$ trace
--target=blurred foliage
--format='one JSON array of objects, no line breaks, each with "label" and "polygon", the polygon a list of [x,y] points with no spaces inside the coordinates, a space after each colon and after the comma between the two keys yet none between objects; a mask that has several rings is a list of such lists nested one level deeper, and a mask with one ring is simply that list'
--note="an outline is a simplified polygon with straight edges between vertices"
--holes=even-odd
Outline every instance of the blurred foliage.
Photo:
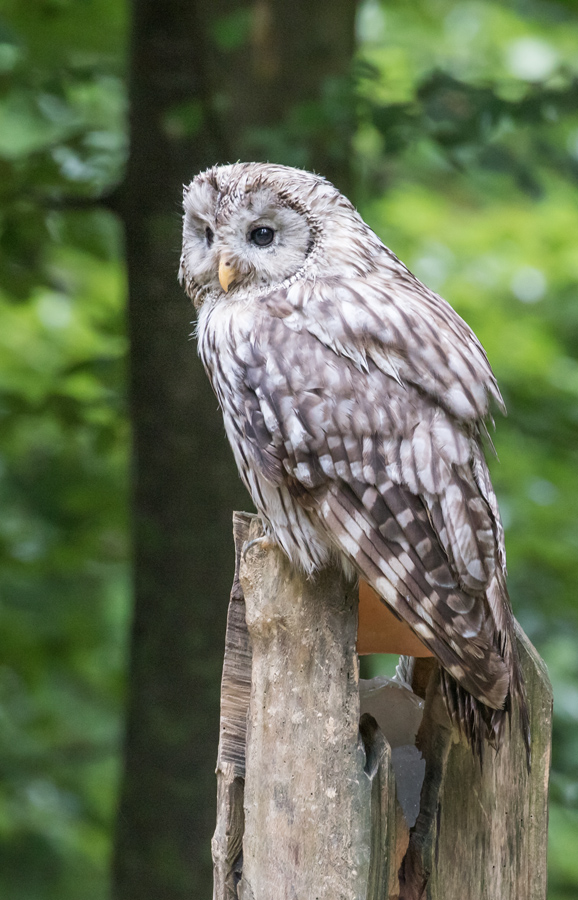
[{"label": "blurred foliage", "polygon": [[15,900],[101,900],[107,893],[109,851],[117,780],[128,601],[127,542],[127,458],[128,430],[125,403],[124,277],[120,228],[112,214],[101,207],[81,207],[90,198],[111,191],[121,176],[125,156],[124,5],[103,0],[14,3],[4,2],[0,21],[0,641],[0,896]]},{"label": "blurred foliage", "polygon": [[[128,426],[125,405],[124,269],[119,225],[109,208],[126,159],[125,85],[127,6],[114,0],[5,0],[0,13],[0,566],[0,895],[16,900],[101,900],[105,897],[117,774],[129,599],[127,535]],[[571,1],[478,2],[366,0],[358,13],[359,51],[351,91],[339,91],[339,104],[324,104],[320,117],[356,114],[356,201],[373,227],[418,276],[449,299],[474,328],[487,349],[509,407],[509,418],[497,422],[492,470],[506,526],[511,591],[516,614],[548,663],[556,698],[551,819],[550,900],[570,900],[578,891],[578,556],[578,252],[578,11]],[[246,40],[251,9],[240,7],[213,35],[220,47],[235,49]],[[306,123],[289,121],[286,128],[314,127],[313,105]]]}]

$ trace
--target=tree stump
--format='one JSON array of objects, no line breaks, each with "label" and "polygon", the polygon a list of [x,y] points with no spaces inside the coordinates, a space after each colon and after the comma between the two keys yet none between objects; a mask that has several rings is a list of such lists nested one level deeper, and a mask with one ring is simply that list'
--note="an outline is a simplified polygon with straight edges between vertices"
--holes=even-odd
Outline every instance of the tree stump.
[{"label": "tree stump", "polygon": [[499,754],[489,749],[482,769],[450,722],[441,698],[437,665],[431,658],[405,662],[396,678],[360,682],[357,652],[357,588],[335,567],[309,579],[293,569],[282,552],[257,541],[243,555],[243,547],[263,534],[259,518],[238,512],[234,515],[237,564],[229,611],[221,700],[221,726],[217,768],[218,784],[217,826],[213,840],[215,900],[546,900],[547,793],[550,753],[551,691],[544,665],[523,633],[518,630],[518,644],[528,691],[532,730],[532,770],[528,774],[516,710]]}]

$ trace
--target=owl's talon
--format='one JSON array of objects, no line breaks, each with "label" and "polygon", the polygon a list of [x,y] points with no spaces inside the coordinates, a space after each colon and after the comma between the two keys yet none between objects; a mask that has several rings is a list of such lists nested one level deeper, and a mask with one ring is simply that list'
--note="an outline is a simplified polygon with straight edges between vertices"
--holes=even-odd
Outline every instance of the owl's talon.
[{"label": "owl's talon", "polygon": [[269,536],[263,535],[244,543],[242,550],[242,555],[243,561],[246,561],[246,557],[250,549],[255,546],[260,545],[262,550],[269,550],[275,545]]}]

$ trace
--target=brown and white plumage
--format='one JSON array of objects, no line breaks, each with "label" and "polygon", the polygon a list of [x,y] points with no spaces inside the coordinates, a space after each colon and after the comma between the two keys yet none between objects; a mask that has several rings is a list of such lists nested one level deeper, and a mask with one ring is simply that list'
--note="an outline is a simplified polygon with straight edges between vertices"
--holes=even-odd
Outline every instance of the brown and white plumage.
[{"label": "brown and white plumage", "polygon": [[497,745],[513,693],[518,699],[527,731],[524,691],[515,649],[512,616],[506,589],[503,531],[480,440],[491,398],[503,404],[484,350],[470,329],[445,301],[421,284],[367,226],[346,198],[322,178],[302,171],[267,164],[236,164],[202,172],[186,190],[181,280],[198,309],[199,351],[221,405],[227,434],[241,475],[272,535],[295,564],[312,573],[336,557],[363,577],[441,662],[447,708],[481,754],[484,738]]}]

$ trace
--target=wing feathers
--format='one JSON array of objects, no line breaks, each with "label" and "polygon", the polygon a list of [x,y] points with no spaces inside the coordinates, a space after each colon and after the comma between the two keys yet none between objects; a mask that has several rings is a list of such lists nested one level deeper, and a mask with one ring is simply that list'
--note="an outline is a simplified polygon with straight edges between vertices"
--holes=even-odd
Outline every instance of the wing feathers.
[{"label": "wing feathers", "polygon": [[477,592],[485,590],[495,569],[496,548],[492,524],[488,507],[472,489],[471,485],[459,472],[455,471],[453,480],[440,495],[424,494],[424,500],[430,513],[433,524],[445,551],[455,567],[461,584],[465,589]]},{"label": "wing feathers", "polygon": [[[445,620],[442,613],[444,601],[439,596],[432,602],[431,587],[425,580],[414,553],[408,553],[399,543],[387,541],[372,521],[369,513],[346,485],[335,485],[327,493],[321,505],[320,510],[337,544],[374,588],[413,629],[463,685],[485,703],[498,709],[503,706],[508,690],[508,675],[503,662],[492,642],[492,634],[487,635],[489,620],[479,599],[477,616],[467,618],[450,612]],[[484,658],[483,672],[478,673],[478,666],[466,668],[464,662],[470,655],[475,663]],[[460,630],[469,637],[466,643]]]},{"label": "wing feathers", "polygon": [[[512,619],[506,590],[503,530],[478,435],[492,396],[502,401],[484,351],[471,331],[446,303],[419,284],[391,254],[384,253],[384,265],[378,264],[362,278],[301,280],[279,291],[259,296],[258,307],[220,307],[227,324],[220,329],[232,345],[224,347],[206,328],[204,358],[213,376],[239,466],[259,508],[289,554],[311,572],[334,545],[436,654],[446,672],[441,680],[447,704],[473,742],[483,733],[496,741],[501,727],[498,711],[506,704],[510,687],[517,693],[523,708],[523,688],[516,667]],[[297,510],[307,511],[307,535]]]}]

